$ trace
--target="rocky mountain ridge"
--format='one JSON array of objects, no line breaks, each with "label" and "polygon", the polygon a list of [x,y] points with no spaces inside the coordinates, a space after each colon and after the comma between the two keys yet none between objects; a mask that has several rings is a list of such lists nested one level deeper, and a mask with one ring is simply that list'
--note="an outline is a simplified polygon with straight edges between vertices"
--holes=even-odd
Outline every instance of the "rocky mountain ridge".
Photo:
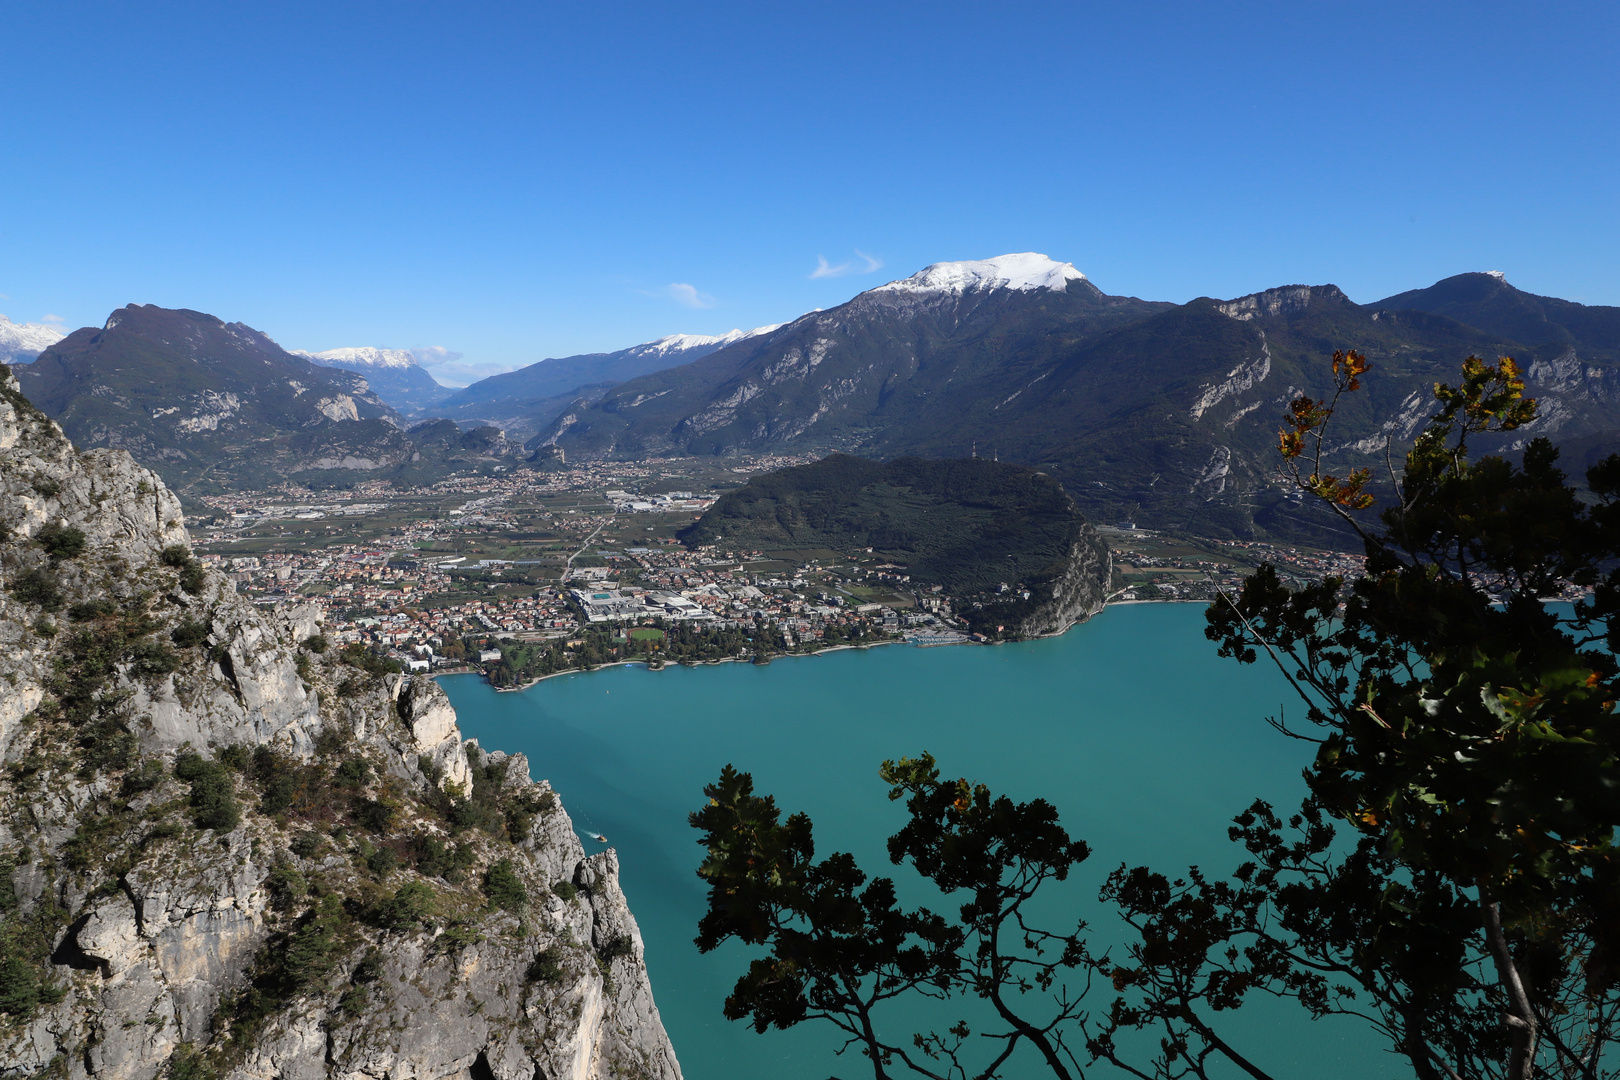
[{"label": "rocky mountain ridge", "polygon": [[492,754],[462,739],[447,698],[431,679],[406,677],[364,650],[329,647],[311,609],[262,612],[191,555],[178,501],[157,476],[117,448],[78,452],[0,367],[0,760],[0,1077],[53,1076],[145,1080],[162,1075],[227,1080],[322,1077],[678,1078],[681,1074],[650,993],[638,930],[619,889],[613,852],[586,857],[565,811],[521,755]]}]

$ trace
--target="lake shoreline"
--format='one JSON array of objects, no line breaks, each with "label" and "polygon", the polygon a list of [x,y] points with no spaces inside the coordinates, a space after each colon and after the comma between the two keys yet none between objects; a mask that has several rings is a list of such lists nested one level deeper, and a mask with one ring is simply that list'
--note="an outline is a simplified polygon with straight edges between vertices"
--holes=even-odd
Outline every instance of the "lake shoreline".
[{"label": "lake shoreline", "polygon": [[[655,668],[646,660],[622,660],[597,665],[591,668],[572,668],[536,677],[520,685],[508,687],[491,687],[498,693],[513,693],[525,691],[546,680],[566,675],[587,673],[616,667],[641,666],[651,671],[661,671],[670,666],[695,667],[742,662],[754,662],[750,657],[728,657],[685,664],[676,662]],[[1060,637],[1109,608],[1139,605],[1207,604],[1211,601],[1194,599],[1175,599],[1155,600],[1134,599],[1107,601],[1100,611],[1055,633],[1041,635],[1023,640],[1044,640]],[[903,638],[862,644],[842,644],[804,652],[774,654],[766,663],[781,659],[810,657],[847,650],[914,644]],[[913,645],[918,648],[934,648],[959,645],[1001,645],[1018,643],[1011,641],[991,641],[977,642],[965,638],[959,642]],[[464,672],[448,672],[443,675],[478,674],[487,681],[488,676],[475,668]]]},{"label": "lake shoreline", "polygon": [[[647,660],[626,660],[600,664],[588,669],[572,668],[537,677],[519,686],[491,688],[498,693],[514,693],[524,691],[546,680],[567,675],[588,673],[616,667],[641,666],[650,671],[661,671],[671,667],[686,667],[693,668],[730,663],[753,663],[753,657],[728,657],[685,664],[679,662],[667,663],[654,669]],[[772,656],[767,663],[780,659],[812,657],[844,650],[867,649],[885,646],[907,644],[902,640],[857,644],[843,644],[801,653],[783,653]],[[475,670],[448,674],[482,674]],[[488,675],[480,675],[487,681]]]}]

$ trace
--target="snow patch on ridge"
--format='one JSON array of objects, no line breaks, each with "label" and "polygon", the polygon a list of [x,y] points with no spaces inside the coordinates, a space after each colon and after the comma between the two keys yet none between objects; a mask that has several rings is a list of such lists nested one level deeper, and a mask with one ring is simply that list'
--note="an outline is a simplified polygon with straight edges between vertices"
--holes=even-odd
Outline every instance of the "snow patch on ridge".
[{"label": "snow patch on ridge", "polygon": [[786,324],[773,324],[748,330],[734,329],[722,335],[714,336],[683,334],[668,335],[650,342],[632,347],[629,351],[638,356],[662,356],[710,346],[724,347],[746,339],[772,332]]},{"label": "snow patch on ridge", "polygon": [[292,350],[293,354],[318,363],[349,365],[361,365],[378,368],[405,369],[418,366],[412,352],[407,350],[372,347],[346,347],[311,353],[300,350]]},{"label": "snow patch on ridge", "polygon": [[1030,291],[1042,288],[1065,291],[1069,282],[1087,280],[1071,263],[1060,263],[1042,254],[1027,252],[997,256],[992,259],[936,263],[909,277],[877,287],[871,291],[936,292],[959,294],[971,291],[1005,288],[1017,291]]}]

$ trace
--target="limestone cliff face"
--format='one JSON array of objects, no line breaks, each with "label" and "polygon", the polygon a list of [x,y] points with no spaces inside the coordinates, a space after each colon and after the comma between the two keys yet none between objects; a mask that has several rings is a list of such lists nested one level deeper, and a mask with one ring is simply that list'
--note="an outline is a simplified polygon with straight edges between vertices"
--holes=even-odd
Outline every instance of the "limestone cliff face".
[{"label": "limestone cliff face", "polygon": [[1075,624],[1084,621],[1104,609],[1112,568],[1111,553],[1105,542],[1090,525],[1084,525],[1070,551],[1066,568],[1054,584],[1051,599],[1020,624],[1019,631],[1024,638],[1061,634]]},{"label": "limestone cliff face", "polygon": [[323,648],[313,610],[262,612],[190,557],[178,500],[123,451],[77,452],[0,367],[0,844],[0,1078],[42,1075],[138,1080],[167,1075],[226,1080],[483,1077],[535,1080],[681,1076],[648,985],[640,935],[620,889],[614,853],[586,857],[566,813],[546,783],[531,781],[527,761],[464,744],[448,699],[431,680],[386,672],[373,658]]}]

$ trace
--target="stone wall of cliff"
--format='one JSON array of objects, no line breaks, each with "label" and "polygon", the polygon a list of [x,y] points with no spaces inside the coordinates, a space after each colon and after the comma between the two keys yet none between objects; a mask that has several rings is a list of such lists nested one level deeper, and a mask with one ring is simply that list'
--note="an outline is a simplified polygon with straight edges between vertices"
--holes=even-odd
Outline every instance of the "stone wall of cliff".
[{"label": "stone wall of cliff", "polygon": [[0,1076],[289,1080],[334,1077],[542,1080],[681,1076],[649,987],[639,931],[622,894],[613,852],[587,857],[550,785],[530,780],[528,761],[464,744],[449,702],[433,681],[386,672],[374,658],[324,647],[314,610],[261,611],[191,556],[178,499],[121,451],[77,452],[0,367],[0,905]]},{"label": "stone wall of cliff", "polygon": [[1027,638],[1061,634],[1075,624],[1084,621],[1102,610],[1105,605],[1112,571],[1111,552],[1103,538],[1087,523],[1072,546],[1065,569],[1053,586],[1051,599],[1022,622],[1018,628],[1020,635]]}]

